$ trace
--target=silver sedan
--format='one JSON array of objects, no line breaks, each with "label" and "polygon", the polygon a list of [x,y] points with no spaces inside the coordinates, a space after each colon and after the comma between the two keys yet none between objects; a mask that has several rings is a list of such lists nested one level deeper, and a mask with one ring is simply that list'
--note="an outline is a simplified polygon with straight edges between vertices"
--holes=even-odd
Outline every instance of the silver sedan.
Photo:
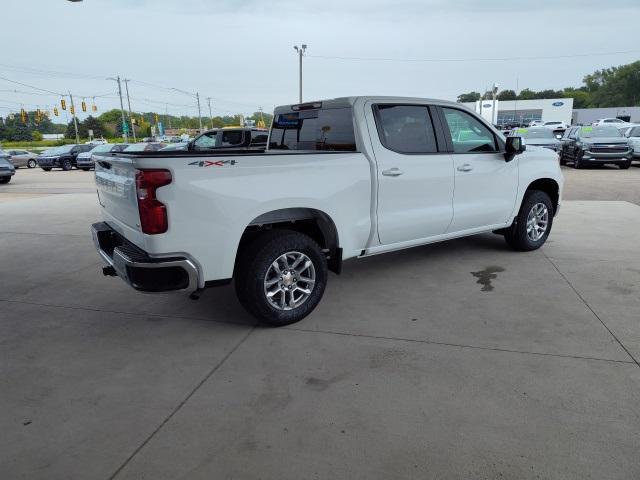
[{"label": "silver sedan", "polygon": [[14,149],[6,150],[10,157],[9,159],[12,164],[17,168],[21,167],[34,168],[38,165],[36,160],[37,154],[26,150]]}]

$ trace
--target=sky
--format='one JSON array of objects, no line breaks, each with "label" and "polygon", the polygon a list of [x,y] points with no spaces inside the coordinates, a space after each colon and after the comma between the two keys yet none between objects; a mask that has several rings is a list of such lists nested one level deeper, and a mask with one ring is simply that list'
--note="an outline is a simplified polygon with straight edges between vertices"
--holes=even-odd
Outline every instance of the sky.
[{"label": "sky", "polygon": [[[194,96],[168,89],[173,88],[200,95],[203,117],[208,115],[207,97],[211,98],[213,115],[273,110],[274,106],[298,101],[298,57],[292,46],[308,44],[304,64],[303,97],[304,101],[353,95],[401,95],[455,100],[460,93],[487,89],[496,82],[501,89],[556,89],[580,85],[583,77],[595,70],[640,60],[640,44],[632,40],[640,20],[640,0],[539,0],[535,1],[491,0],[325,0],[85,0],[77,3],[64,0],[2,0],[0,77],[29,85],[23,86],[0,79],[0,117],[12,110],[54,107],[59,93],[71,91],[77,104],[84,98],[91,105],[93,95],[100,112],[119,107],[115,75],[128,79],[132,110],[198,115]],[[68,113],[64,112],[56,121],[68,120]],[[43,92],[30,87],[37,87],[54,93]]]}]

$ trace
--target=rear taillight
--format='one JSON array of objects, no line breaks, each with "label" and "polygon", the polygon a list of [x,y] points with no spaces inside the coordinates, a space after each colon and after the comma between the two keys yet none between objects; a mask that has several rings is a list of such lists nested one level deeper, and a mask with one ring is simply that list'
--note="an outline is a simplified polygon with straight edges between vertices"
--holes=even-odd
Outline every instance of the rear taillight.
[{"label": "rear taillight", "polygon": [[167,231],[168,225],[166,206],[156,199],[156,190],[161,187],[170,184],[172,180],[171,171],[163,169],[141,169],[136,171],[136,187],[138,207],[142,232],[150,235],[163,233]]}]

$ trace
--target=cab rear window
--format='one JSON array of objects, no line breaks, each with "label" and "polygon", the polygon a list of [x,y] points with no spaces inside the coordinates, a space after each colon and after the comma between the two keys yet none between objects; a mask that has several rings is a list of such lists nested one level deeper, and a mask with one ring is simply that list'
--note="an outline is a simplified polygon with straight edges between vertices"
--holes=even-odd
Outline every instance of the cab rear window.
[{"label": "cab rear window", "polygon": [[343,108],[306,110],[277,114],[274,119],[269,140],[269,148],[273,150],[338,151],[357,151],[352,116],[352,108]]}]

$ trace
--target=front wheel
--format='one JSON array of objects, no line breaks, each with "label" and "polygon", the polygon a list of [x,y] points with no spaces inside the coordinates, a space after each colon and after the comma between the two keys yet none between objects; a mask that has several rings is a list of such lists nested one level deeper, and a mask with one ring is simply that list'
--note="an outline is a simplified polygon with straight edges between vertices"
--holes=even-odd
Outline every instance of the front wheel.
[{"label": "front wheel", "polygon": [[71,170],[73,166],[73,165],[70,159],[63,159],[61,162],[61,166],[62,170],[67,171]]},{"label": "front wheel", "polygon": [[582,152],[576,152],[574,156],[573,167],[576,169],[580,169],[584,166],[581,160],[582,154]]},{"label": "front wheel", "polygon": [[37,166],[37,162],[33,159],[29,159],[27,163],[27,167],[30,169],[35,168]]},{"label": "front wheel", "polygon": [[553,219],[554,210],[550,197],[544,192],[536,190],[530,190],[525,193],[518,215],[512,225],[505,231],[505,239],[510,247],[519,251],[530,251],[540,248],[545,242],[551,230]]},{"label": "front wheel", "polygon": [[628,169],[631,167],[632,161],[630,160],[623,163],[618,164],[619,168],[622,169]]},{"label": "front wheel", "polygon": [[308,236],[297,232],[285,230],[276,230],[261,234],[249,245],[241,253],[236,269],[235,287],[238,298],[247,311],[266,324],[273,326],[281,326],[294,323],[304,318],[314,310],[323,296],[327,280],[327,263],[326,258],[318,244]]},{"label": "front wheel", "polygon": [[8,177],[0,177],[0,184],[5,184],[10,182],[11,178],[11,176],[6,176]]}]

